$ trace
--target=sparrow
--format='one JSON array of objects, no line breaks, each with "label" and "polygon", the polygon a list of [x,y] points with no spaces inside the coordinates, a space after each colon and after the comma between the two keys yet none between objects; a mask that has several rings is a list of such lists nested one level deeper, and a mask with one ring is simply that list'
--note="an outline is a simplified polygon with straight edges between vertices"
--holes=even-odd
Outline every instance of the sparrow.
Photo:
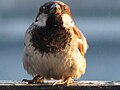
[{"label": "sparrow", "polygon": [[74,78],[80,78],[83,73],[84,75],[86,68],[86,63],[85,54],[88,48],[87,40],[80,30],[76,27],[73,19],[71,15],[69,6],[66,4],[60,1],[52,1],[46,3],[39,8],[39,11],[34,21],[27,30],[25,34],[24,50],[23,63],[24,68],[27,72],[29,74],[33,76],[33,78],[32,80],[28,80],[24,79],[23,81],[27,81],[30,83],[41,83],[45,81],[43,80],[51,80],[49,79],[62,80],[59,82],[55,82],[54,85],[59,84],[68,85],[72,83]]}]

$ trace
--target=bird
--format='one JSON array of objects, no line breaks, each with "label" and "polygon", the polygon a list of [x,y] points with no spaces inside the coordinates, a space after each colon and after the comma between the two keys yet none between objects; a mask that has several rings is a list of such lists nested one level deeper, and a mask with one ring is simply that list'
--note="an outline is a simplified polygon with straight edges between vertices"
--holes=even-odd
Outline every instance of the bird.
[{"label": "bird", "polygon": [[23,81],[27,81],[29,83],[44,83],[45,80],[49,80],[53,79],[57,81],[53,83],[55,84],[53,85],[68,85],[72,84],[74,79],[80,78],[82,74],[84,74],[86,70],[86,62],[85,55],[88,48],[87,40],[80,30],[77,27],[72,17],[70,9],[68,5],[60,1],[49,1],[44,4],[40,7],[37,15],[35,19],[35,20],[29,27],[25,33],[24,46],[23,64],[24,68],[27,72],[29,74],[34,78],[31,80],[24,79]]}]

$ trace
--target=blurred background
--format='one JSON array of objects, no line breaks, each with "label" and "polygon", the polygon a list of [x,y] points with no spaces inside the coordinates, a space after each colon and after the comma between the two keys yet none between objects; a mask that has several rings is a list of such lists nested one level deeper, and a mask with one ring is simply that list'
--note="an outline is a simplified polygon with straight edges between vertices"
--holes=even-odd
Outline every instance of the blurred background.
[{"label": "blurred background", "polygon": [[[86,74],[82,76],[80,80],[106,80],[119,81],[120,79],[120,0],[60,0],[66,3],[70,6],[72,15],[75,21],[76,26],[83,32],[86,37],[88,41],[89,47],[88,51],[86,55],[87,61],[87,67]],[[21,80],[24,78],[31,79],[31,76],[26,73],[23,68],[22,63],[23,50],[24,44],[23,46],[25,32],[29,26],[34,20],[40,6],[46,2],[51,0],[0,0],[0,80]]]}]

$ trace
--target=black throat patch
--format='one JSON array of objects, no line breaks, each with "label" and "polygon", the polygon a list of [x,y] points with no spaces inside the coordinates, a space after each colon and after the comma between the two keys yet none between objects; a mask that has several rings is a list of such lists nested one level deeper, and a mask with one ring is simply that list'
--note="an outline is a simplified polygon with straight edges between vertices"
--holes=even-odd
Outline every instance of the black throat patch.
[{"label": "black throat patch", "polygon": [[58,52],[65,49],[68,44],[70,43],[71,39],[71,37],[70,30],[62,26],[63,24],[63,23],[60,17],[58,16],[52,16],[50,17],[49,17],[46,23],[46,26],[44,27],[40,27],[36,25],[35,26],[34,30],[31,31],[32,36],[31,40],[30,40],[33,45],[33,48],[34,46],[35,50],[39,50],[39,52],[43,53],[47,53],[52,52],[50,53]]}]

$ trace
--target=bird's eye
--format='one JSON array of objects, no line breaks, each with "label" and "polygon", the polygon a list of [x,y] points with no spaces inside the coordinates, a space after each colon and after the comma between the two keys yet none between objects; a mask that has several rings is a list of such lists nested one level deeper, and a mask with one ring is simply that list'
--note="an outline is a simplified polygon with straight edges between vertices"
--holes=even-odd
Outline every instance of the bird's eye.
[{"label": "bird's eye", "polygon": [[43,9],[45,9],[45,6],[43,6]]}]

